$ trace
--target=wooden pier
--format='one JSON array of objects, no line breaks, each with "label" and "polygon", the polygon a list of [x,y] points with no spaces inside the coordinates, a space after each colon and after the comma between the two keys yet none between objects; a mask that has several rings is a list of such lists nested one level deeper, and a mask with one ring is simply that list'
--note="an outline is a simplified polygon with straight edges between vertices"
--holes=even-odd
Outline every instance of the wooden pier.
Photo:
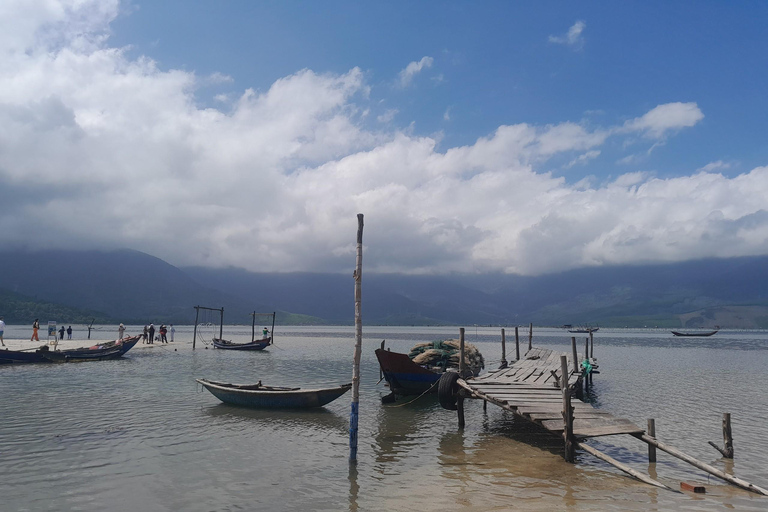
[{"label": "wooden pier", "polygon": [[[508,364],[506,360],[505,334],[502,328],[502,359],[500,368],[477,378],[470,378],[464,367],[464,328],[460,329],[461,350],[459,372],[447,372],[442,375],[438,387],[438,398],[445,409],[457,410],[459,428],[465,427],[464,400],[468,398],[484,400],[484,410],[488,403],[494,404],[551,432],[563,436],[566,462],[575,462],[575,450],[579,448],[645,483],[676,492],[678,491],[638,471],[585,443],[589,438],[625,434],[632,436],[649,445],[649,462],[655,462],[657,448],[731,484],[768,497],[768,490],[739,479],[657,440],[653,420],[649,420],[648,432],[627,419],[617,417],[608,412],[596,409],[590,404],[571,398],[580,395],[585,383],[590,383],[595,366],[593,333],[587,341],[584,354],[580,357],[577,352],[575,336],[571,338],[571,354],[566,354],[532,346],[532,325],[529,331],[529,350],[520,358],[518,329],[515,329],[517,361]],[[710,443],[725,455],[733,457],[730,433],[730,414],[723,419],[725,448],[721,449]]]}]

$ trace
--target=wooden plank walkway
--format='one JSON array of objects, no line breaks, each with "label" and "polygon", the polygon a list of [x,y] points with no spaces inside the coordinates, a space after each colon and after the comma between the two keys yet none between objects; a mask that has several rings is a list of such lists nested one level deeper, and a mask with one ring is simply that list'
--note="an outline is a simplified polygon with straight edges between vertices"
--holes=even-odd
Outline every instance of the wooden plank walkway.
[{"label": "wooden plank walkway", "polygon": [[[481,377],[459,382],[460,386],[469,391],[473,397],[486,400],[527,419],[554,433],[560,433],[564,430],[563,411],[563,398],[559,383],[561,370],[560,357],[565,354],[542,348],[531,348],[522,359],[512,364],[507,368],[489,372]],[[622,434],[644,434],[645,431],[626,419],[616,417],[607,412],[594,409],[590,404],[573,399],[572,404],[574,411],[574,435],[578,437],[592,437]],[[571,391],[581,384],[582,374],[574,369],[572,358],[569,355],[569,366],[568,385]]]}]

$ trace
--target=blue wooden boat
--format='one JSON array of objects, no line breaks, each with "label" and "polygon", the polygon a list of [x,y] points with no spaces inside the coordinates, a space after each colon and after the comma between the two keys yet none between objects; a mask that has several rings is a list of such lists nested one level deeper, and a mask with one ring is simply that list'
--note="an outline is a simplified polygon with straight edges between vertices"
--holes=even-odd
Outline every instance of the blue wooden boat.
[{"label": "blue wooden boat", "polygon": [[47,363],[51,361],[44,358],[40,353],[41,348],[33,351],[13,350],[6,349],[4,350],[0,350],[0,364],[16,364],[39,363]]},{"label": "blue wooden boat", "polygon": [[218,349],[237,350],[254,350],[258,351],[264,349],[271,344],[273,338],[269,337],[267,338],[244,343],[237,343],[227,340],[216,338],[212,340],[214,347]]},{"label": "blue wooden boat", "polygon": [[310,389],[265,386],[260,383],[254,384],[234,384],[211,381],[206,379],[195,379],[205,388],[221,401],[229,404],[254,408],[306,408],[321,407],[333,401],[351,389],[351,383],[332,388]]}]

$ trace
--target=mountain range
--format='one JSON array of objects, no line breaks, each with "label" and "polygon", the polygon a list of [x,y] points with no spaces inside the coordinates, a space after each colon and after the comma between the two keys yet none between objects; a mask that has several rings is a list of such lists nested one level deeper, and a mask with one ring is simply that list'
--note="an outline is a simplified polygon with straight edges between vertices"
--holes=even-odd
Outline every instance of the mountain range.
[{"label": "mountain range", "polygon": [[[395,325],[515,325],[519,324],[621,326],[768,328],[768,257],[699,260],[672,264],[586,268],[539,276],[496,274],[413,275],[364,273],[362,278],[364,323]],[[131,250],[105,251],[57,251],[0,251],[0,315],[6,315],[6,322],[28,322],[41,314],[33,312],[35,304],[43,304],[48,312],[58,304],[62,317],[97,318],[101,321],[141,323],[153,322],[194,323],[196,305],[225,309],[225,323],[250,324],[250,312],[278,312],[278,324],[351,324],[354,319],[353,278],[350,274],[293,273],[257,273],[235,268],[176,267],[151,255]]]}]

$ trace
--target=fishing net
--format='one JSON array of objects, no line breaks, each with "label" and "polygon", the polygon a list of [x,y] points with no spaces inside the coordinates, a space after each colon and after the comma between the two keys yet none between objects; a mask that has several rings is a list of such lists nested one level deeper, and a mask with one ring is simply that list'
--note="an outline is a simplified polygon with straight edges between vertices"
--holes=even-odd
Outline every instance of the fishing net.
[{"label": "fishing net", "polygon": [[[458,368],[460,356],[460,341],[455,339],[443,340],[416,344],[407,355],[417,364],[445,369],[450,368]],[[484,368],[484,361],[483,357],[479,351],[473,344],[464,342],[464,350],[465,364],[473,373],[477,374],[480,370]]]}]

